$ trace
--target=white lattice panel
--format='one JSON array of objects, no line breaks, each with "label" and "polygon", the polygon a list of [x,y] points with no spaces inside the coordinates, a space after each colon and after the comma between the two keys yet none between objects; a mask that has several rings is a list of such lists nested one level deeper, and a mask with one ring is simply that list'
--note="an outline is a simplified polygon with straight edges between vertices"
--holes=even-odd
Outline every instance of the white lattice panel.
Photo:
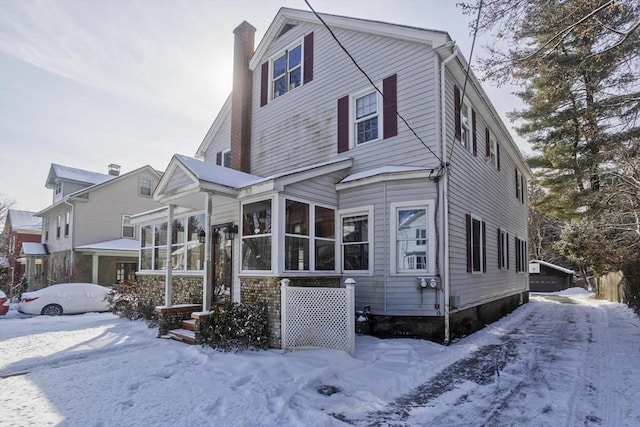
[{"label": "white lattice panel", "polygon": [[353,287],[341,288],[320,288],[290,287],[283,284],[281,293],[282,301],[282,349],[297,349],[315,347],[337,349],[346,351],[353,355],[355,350],[354,297]]}]

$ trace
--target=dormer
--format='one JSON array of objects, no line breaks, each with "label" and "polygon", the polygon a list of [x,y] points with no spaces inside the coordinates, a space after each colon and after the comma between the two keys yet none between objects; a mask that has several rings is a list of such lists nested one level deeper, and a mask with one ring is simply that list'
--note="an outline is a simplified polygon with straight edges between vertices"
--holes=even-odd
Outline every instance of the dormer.
[{"label": "dormer", "polygon": [[[57,164],[51,164],[50,170],[45,185],[46,188],[53,190],[53,203],[58,202],[68,195],[93,185],[101,183],[116,177],[114,173],[105,174],[64,166]],[[111,172],[112,166],[118,165],[109,165]]]}]

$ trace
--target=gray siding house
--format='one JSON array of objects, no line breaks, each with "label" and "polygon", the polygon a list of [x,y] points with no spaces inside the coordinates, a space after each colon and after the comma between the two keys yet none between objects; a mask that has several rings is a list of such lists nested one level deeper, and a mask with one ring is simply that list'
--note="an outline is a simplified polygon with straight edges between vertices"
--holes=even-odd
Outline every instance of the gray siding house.
[{"label": "gray siding house", "polygon": [[42,218],[43,229],[41,243],[44,253],[48,254],[43,262],[41,286],[64,282],[90,282],[108,286],[127,279],[135,279],[134,275],[138,267],[139,240],[135,233],[135,227],[130,222],[130,216],[134,213],[159,207],[159,203],[153,200],[152,193],[161,176],[159,172],[147,165],[120,176],[120,166],[110,164],[107,175],[52,163],[45,186],[53,191],[53,204],[35,214]]},{"label": "gray siding house", "polygon": [[532,176],[522,156],[477,79],[470,73],[464,92],[467,63],[446,32],[323,14],[322,18],[367,75],[359,71],[314,13],[281,8],[262,40],[254,50],[254,28],[245,21],[235,29],[233,92],[212,124],[194,158],[174,155],[153,196],[167,208],[135,216],[142,229],[140,283],[167,306],[198,302],[207,311],[218,298],[268,303],[271,345],[278,345],[280,279],[288,278],[293,286],[341,286],[348,277],[356,280],[356,308],[371,307],[371,333],[381,336],[415,336],[444,342],[477,329],[528,301],[526,180]]}]

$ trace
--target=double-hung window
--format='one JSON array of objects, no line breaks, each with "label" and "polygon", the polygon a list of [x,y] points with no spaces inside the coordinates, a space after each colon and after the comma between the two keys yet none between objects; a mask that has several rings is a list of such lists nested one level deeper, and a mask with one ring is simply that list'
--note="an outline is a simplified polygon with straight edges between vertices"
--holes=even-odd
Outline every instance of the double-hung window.
[{"label": "double-hung window", "polygon": [[498,168],[497,146],[497,142],[495,136],[489,131],[487,135],[489,139],[487,143],[487,156],[490,164],[496,168]]},{"label": "double-hung window", "polygon": [[303,270],[320,271],[335,270],[335,210],[302,202],[286,199],[285,204],[285,264],[284,269],[288,271],[298,271]]},{"label": "double-hung window", "polygon": [[122,237],[125,238],[135,238],[135,226],[131,225],[130,216],[131,215],[122,215]]},{"label": "double-hung window", "polygon": [[272,61],[272,98],[274,99],[294,89],[302,84],[302,44],[298,44],[290,49],[289,49]]},{"label": "double-hung window", "polygon": [[509,269],[509,235],[506,231],[502,229],[498,229],[498,269]]},{"label": "double-hung window", "polygon": [[58,182],[56,183],[55,194],[57,195],[61,193],[62,193],[63,184],[62,182]]},{"label": "double-hung window", "polygon": [[467,272],[473,273],[486,272],[486,223],[479,218],[466,213],[466,233],[467,255]]},{"label": "double-hung window", "polygon": [[46,243],[49,239],[49,220],[48,218],[44,220],[44,228],[45,234],[44,239]]},{"label": "double-hung window", "polygon": [[522,240],[515,236],[516,256],[516,272],[528,272],[527,259],[528,261],[527,244],[527,240]]},{"label": "double-hung window", "polygon": [[461,104],[461,139],[461,143],[465,148],[469,149],[470,137],[471,113],[471,109],[467,101],[463,100]]},{"label": "double-hung window", "polygon": [[378,92],[374,90],[366,94],[354,98],[354,129],[356,145],[379,139],[379,111]]},{"label": "double-hung window", "polygon": [[396,274],[422,272],[426,273],[435,271],[435,249],[433,217],[434,202],[430,201],[414,202],[391,203],[391,211],[393,216],[392,223],[392,232],[391,239],[393,243],[390,256],[392,272]]},{"label": "double-hung window", "polygon": [[141,195],[148,196],[152,195],[151,194],[152,188],[152,183],[151,179],[143,177],[141,177],[139,181],[140,186],[139,190]]},{"label": "double-hung window", "polygon": [[56,238],[58,238],[58,240],[61,236],[61,229],[62,219],[61,215],[58,215],[56,218],[57,223],[56,228]]},{"label": "double-hung window", "polygon": [[231,167],[231,152],[228,148],[228,150],[223,151],[222,156],[222,166],[229,168]]},{"label": "double-hung window", "polygon": [[373,222],[372,213],[372,207],[362,211],[345,211],[341,212],[341,232],[342,240],[341,244],[342,250],[342,267],[344,272],[370,272],[370,257],[372,253],[369,246],[372,245],[372,236],[369,232],[369,225]]},{"label": "double-hung window", "polygon": [[265,271],[271,271],[272,267],[271,260],[272,218],[272,202],[270,199],[242,205],[242,270]]},{"label": "double-hung window", "polygon": [[65,217],[64,236],[67,237],[69,236],[70,228],[70,211],[66,211],[68,212],[65,212]]}]

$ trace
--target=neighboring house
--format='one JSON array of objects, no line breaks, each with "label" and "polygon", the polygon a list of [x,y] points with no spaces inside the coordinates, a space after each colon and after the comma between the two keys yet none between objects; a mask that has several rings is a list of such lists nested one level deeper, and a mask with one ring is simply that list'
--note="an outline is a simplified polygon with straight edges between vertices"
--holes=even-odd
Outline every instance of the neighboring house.
[{"label": "neighboring house", "polygon": [[134,226],[130,224],[130,215],[161,206],[150,196],[162,175],[149,166],[144,166],[120,176],[118,165],[109,164],[109,173],[105,174],[52,164],[46,182],[46,187],[53,190],[53,204],[36,214],[43,219],[42,245],[48,255],[43,269],[44,285],[63,282],[90,282],[109,286],[124,280],[133,279],[137,268],[139,243]]},{"label": "neighboring house", "polygon": [[227,276],[234,301],[267,303],[271,345],[277,346],[280,338],[280,279],[289,278],[292,286],[341,286],[346,278],[356,279],[356,307],[371,307],[371,333],[382,336],[414,336],[446,341],[479,328],[528,301],[527,246],[527,181],[532,175],[521,154],[473,73],[466,78],[467,63],[446,32],[323,14],[326,23],[375,84],[375,88],[354,65],[320,21],[310,12],[282,8],[254,51],[254,28],[244,21],[235,31],[233,91],[196,152],[197,159],[175,154],[153,195],[168,208],[135,216],[142,229],[140,284],[167,305],[202,302],[204,310],[210,309],[220,271],[232,271]]},{"label": "neighboring house", "polygon": [[529,275],[530,291],[535,292],[553,292],[567,289],[574,286],[574,270],[569,269],[547,262],[539,260],[533,260],[529,262]]},{"label": "neighboring house", "polygon": [[8,240],[7,256],[10,268],[12,269],[11,281],[12,287],[16,285],[27,271],[27,262],[21,255],[23,243],[32,242],[39,243],[41,239],[42,223],[42,219],[36,216],[35,212],[19,210],[9,209],[6,217],[3,234]]}]

